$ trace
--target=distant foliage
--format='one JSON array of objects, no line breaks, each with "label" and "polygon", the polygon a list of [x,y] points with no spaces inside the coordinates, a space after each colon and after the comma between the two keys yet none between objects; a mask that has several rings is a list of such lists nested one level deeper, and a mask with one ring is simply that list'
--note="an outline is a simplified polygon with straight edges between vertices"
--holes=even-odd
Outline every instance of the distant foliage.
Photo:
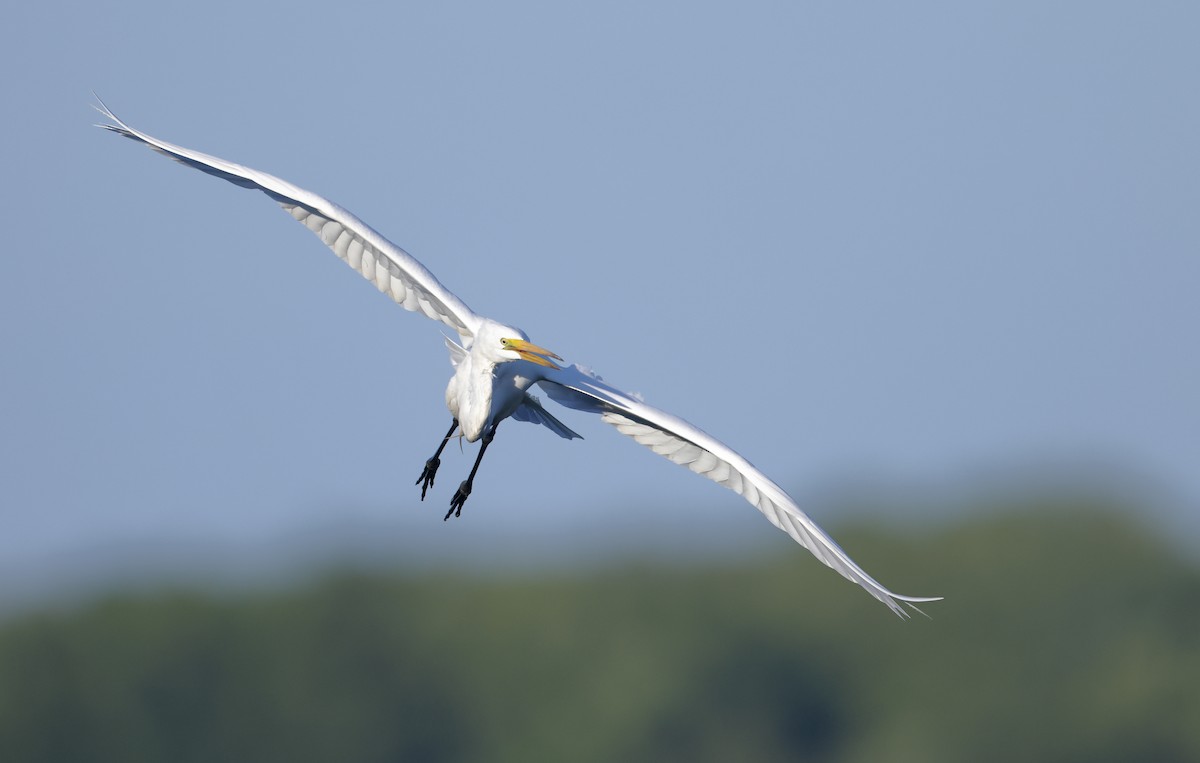
[{"label": "distant foliage", "polygon": [[295,592],[217,598],[183,593],[107,600],[72,614],[28,616],[0,629],[0,761],[348,761],[914,761],[1065,761],[1200,761],[1200,573],[1131,526],[1103,513],[1050,511],[1004,515],[916,539],[843,532],[848,550],[898,590],[945,594],[947,601],[927,607],[931,617],[903,621],[798,550],[774,560],[718,569],[642,566],[596,574],[488,580],[471,577],[341,575]]}]

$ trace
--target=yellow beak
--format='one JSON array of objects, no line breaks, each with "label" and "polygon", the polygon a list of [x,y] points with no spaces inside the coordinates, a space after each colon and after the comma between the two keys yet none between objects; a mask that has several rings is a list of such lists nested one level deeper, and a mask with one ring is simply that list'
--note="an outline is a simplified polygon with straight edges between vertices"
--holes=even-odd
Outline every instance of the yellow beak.
[{"label": "yellow beak", "polygon": [[509,349],[517,352],[523,359],[536,364],[560,370],[560,367],[547,358],[552,358],[562,361],[561,357],[549,350],[526,341],[517,339],[510,339],[507,343]]}]

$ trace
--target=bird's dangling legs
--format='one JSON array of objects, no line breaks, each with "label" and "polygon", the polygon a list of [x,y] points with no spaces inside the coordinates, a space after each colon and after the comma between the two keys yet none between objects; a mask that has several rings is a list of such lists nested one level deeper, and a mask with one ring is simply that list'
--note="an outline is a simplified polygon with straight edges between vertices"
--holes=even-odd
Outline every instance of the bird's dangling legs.
[{"label": "bird's dangling legs", "polygon": [[423,502],[428,488],[433,486],[437,470],[440,465],[440,455],[454,433],[458,426],[458,420],[454,419],[450,428],[433,456],[427,460],[423,471],[415,484],[422,486],[421,499]]},{"label": "bird's dangling legs", "polygon": [[450,509],[444,518],[444,522],[452,515],[457,517],[461,515],[461,510],[471,492],[474,478],[487,448],[494,436],[495,430],[494,426],[484,434],[481,440],[481,447],[468,478],[461,483],[450,503]]}]

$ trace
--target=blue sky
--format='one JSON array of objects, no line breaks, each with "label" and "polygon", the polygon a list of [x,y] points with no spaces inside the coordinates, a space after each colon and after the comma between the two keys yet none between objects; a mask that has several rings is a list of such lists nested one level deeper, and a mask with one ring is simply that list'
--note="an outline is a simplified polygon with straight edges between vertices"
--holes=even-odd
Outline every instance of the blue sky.
[{"label": "blue sky", "polygon": [[619,544],[650,533],[669,546],[725,537],[789,544],[739,498],[660,460],[583,414],[562,416],[588,439],[567,443],[525,424],[502,427],[458,527],[442,525],[443,507],[474,454],[446,457],[432,503],[420,504],[412,481],[449,422],[441,397],[450,370],[437,326],[391,304],[266,199],[187,170],[92,127],[91,89],[124,119],[153,135],[265,170],[338,201],[412,253],[477,311],[523,327],[533,339],[722,438],[833,523],[819,496],[868,485],[929,490],[1057,470],[1124,475],[1150,493],[1174,532],[1196,534],[1200,481],[1200,299],[1200,110],[1195,5],[1093,3],[916,4],[474,3],[368,5],[212,3],[176,11],[151,3],[21,5],[7,20],[2,138],[8,244],[0,263],[0,345],[4,358],[0,568],[39,572],[105,548],[132,554],[209,542],[249,548],[364,526],[452,561],[464,545],[516,542],[545,555],[600,536]]}]

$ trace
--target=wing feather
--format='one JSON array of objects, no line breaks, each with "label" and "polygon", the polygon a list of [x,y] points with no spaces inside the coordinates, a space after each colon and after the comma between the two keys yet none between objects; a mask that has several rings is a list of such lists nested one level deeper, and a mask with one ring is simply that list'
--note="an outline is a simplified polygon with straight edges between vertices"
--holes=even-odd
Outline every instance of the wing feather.
[{"label": "wing feather", "polygon": [[536,424],[541,424],[565,439],[582,439],[582,436],[572,430],[545,409],[537,397],[526,392],[523,400],[511,417],[515,420]]},{"label": "wing feather", "polygon": [[901,605],[940,600],[939,597],[913,597],[893,593],[875,580],[853,561],[778,485],[729,447],[685,421],[651,406],[604,382],[598,377],[576,366],[548,372],[540,383],[550,399],[571,408],[599,414],[602,420],[656,453],[736,492],[765,515],[769,521],[811,552],[822,562],[864,589],[903,618],[909,616]]},{"label": "wing feather", "polygon": [[101,102],[97,109],[113,122],[98,126],[139,142],[181,163],[245,188],[260,190],[276,201],[297,220],[314,233],[342,259],[385,294],[407,310],[421,313],[454,329],[464,341],[473,336],[482,320],[456,296],[442,285],[430,271],[414,258],[348,211],[329,200],[266,173],[160,140],[131,127],[119,119]]}]

